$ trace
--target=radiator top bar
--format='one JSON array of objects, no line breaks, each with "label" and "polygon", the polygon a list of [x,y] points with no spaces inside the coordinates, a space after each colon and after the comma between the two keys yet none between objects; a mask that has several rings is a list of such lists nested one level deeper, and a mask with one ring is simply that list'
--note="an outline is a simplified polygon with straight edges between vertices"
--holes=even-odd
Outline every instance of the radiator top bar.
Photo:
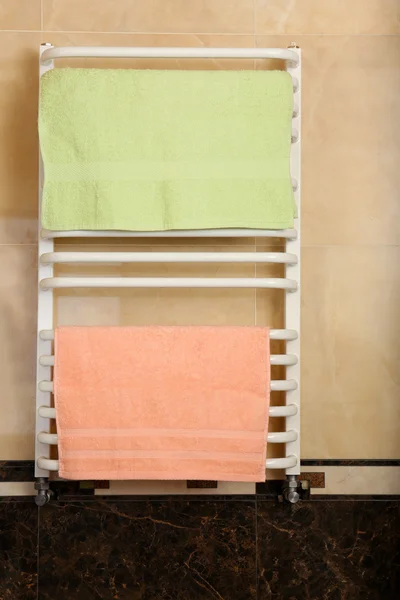
[{"label": "radiator top bar", "polygon": [[277,59],[289,61],[295,68],[299,62],[298,54],[294,51],[289,49],[273,48],[236,48],[174,47],[120,47],[72,46],[70,47],[50,47],[42,53],[40,61],[44,66],[53,60],[63,58],[183,58],[202,58],[259,59]]}]

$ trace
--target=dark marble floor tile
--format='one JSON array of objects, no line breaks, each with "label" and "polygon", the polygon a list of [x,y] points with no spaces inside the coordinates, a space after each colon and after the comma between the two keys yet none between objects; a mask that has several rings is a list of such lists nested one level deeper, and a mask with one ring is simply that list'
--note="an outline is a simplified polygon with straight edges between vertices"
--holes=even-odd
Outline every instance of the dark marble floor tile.
[{"label": "dark marble floor tile", "polygon": [[0,482],[16,481],[20,482],[31,481],[35,481],[34,474],[34,460],[27,460],[23,461],[19,460],[0,460]]},{"label": "dark marble floor tile", "polygon": [[374,502],[336,501],[332,502],[303,502],[292,506],[276,504],[272,502],[258,502],[257,512],[258,578],[258,600],[394,600],[400,598],[400,502]]},{"label": "dark marble floor tile", "polygon": [[177,500],[140,502],[91,501],[49,504],[40,510],[39,541],[39,600],[115,600],[256,600],[256,518],[254,501],[233,501],[221,502],[206,500],[197,502]]},{"label": "dark marble floor tile", "polygon": [[363,466],[368,467],[375,466],[373,467],[386,466],[391,466],[395,467],[400,466],[400,459],[301,459],[301,465],[306,467],[307,466]]},{"label": "dark marble floor tile", "polygon": [[35,600],[37,593],[37,542],[38,510],[33,500],[26,502],[1,499],[0,504],[0,600]]}]

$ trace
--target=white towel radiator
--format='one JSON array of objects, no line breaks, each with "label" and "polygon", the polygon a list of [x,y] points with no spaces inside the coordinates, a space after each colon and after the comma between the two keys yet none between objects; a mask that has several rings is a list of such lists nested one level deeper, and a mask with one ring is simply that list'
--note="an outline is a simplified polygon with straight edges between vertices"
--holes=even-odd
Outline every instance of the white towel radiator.
[{"label": "white towel radiator", "polygon": [[[58,471],[58,461],[50,458],[50,446],[58,444],[57,434],[50,432],[50,419],[55,419],[55,410],[52,406],[53,385],[52,381],[54,325],[53,290],[59,288],[102,288],[185,287],[276,288],[285,290],[285,329],[271,330],[271,339],[286,341],[286,354],[271,355],[271,364],[286,367],[286,380],[271,380],[271,391],[286,391],[286,403],[282,406],[270,406],[270,417],[285,417],[286,425],[285,431],[268,434],[268,443],[284,444],[286,454],[280,458],[267,459],[267,469],[284,469],[289,480],[292,484],[300,470],[300,269],[301,117],[301,50],[294,45],[287,49],[249,48],[210,48],[68,47],[58,48],[44,43],[40,48],[39,77],[54,67],[54,61],[60,58],[97,57],[108,58],[194,58],[281,59],[292,77],[295,101],[293,115],[291,162],[291,174],[298,215],[292,230],[265,230],[233,229],[154,232],[98,231],[48,231],[41,228],[41,204],[43,181],[43,167],[41,159],[39,166],[39,237],[37,361],[35,475],[38,479],[38,505],[47,501],[47,479],[51,471]],[[280,263],[285,265],[285,276],[281,278],[177,278],[161,277],[125,278],[117,277],[54,277],[53,266],[60,263],[110,263],[211,263]],[[54,252],[54,239],[71,238],[172,238],[243,237],[284,238],[286,247],[284,252],[93,252]],[[297,501],[296,493],[292,493],[290,500]]]}]

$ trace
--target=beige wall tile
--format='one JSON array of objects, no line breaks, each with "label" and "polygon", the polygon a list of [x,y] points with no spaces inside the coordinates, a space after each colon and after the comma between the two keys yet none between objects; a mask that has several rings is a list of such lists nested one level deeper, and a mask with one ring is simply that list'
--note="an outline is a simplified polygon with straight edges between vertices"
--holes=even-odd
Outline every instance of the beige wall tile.
[{"label": "beige wall tile", "polygon": [[34,488],[34,482],[0,482],[0,497],[9,496],[36,496],[37,492]]},{"label": "beige wall tile", "polygon": [[0,246],[0,363],[2,367],[0,383],[0,397],[2,416],[0,423],[0,458],[5,459],[30,459],[34,457],[35,374],[36,368],[36,307],[37,303],[36,262],[36,248],[32,246]]},{"label": "beige wall tile", "polygon": [[58,326],[118,326],[121,321],[121,312],[120,308],[121,300],[118,296],[106,295],[102,295],[102,292],[98,292],[92,296],[82,295],[86,292],[70,294],[66,291],[62,292],[55,292],[54,296],[55,300],[55,319]]},{"label": "beige wall tile", "polygon": [[[205,325],[254,325],[254,290],[225,288],[207,289],[183,288],[185,289],[150,289],[136,290],[131,299],[125,298],[122,309],[124,324],[134,324]],[[129,276],[182,277],[254,277],[254,265],[248,264],[229,264],[215,263],[198,265],[183,264],[145,265],[125,266],[124,273]]]},{"label": "beige wall tile", "polygon": [[303,467],[302,471],[309,472],[325,472],[325,488],[312,488],[312,495],[335,494],[373,495],[392,494],[396,494],[400,495],[400,467],[387,467],[381,466],[377,467],[365,466],[333,466],[331,467],[321,466]]},{"label": "beige wall tile", "polygon": [[95,490],[95,495],[166,495],[220,495],[243,494],[255,494],[255,483],[225,482],[218,482],[218,488],[210,489],[187,489],[185,481],[112,481],[109,489],[99,489]]},{"label": "beige wall tile", "polygon": [[[203,289],[186,288],[170,289],[161,289],[59,290],[57,294],[57,319],[59,323],[72,324],[76,318],[79,324],[126,325],[253,325],[255,320],[255,295],[253,289],[233,289],[229,288]],[[200,264],[158,264],[143,264],[123,265],[119,267],[63,265],[57,266],[57,274],[61,276],[84,274],[89,275],[108,275],[117,274],[121,276],[144,277],[255,277],[255,268],[253,264],[224,264],[220,263]],[[194,248],[198,251],[231,251],[231,247],[200,247]],[[169,246],[168,251],[181,251],[186,248]],[[247,251],[253,248],[245,247],[234,247],[239,251]],[[126,250],[134,250],[132,246]]]},{"label": "beige wall tile", "polygon": [[322,33],[329,34],[351,34],[356,32],[357,15],[358,7],[356,2],[344,0],[293,0],[289,1],[275,0],[255,0],[255,29],[257,34],[289,34],[294,35]]},{"label": "beige wall tile", "polygon": [[400,209],[398,201],[398,192],[400,185],[400,121],[397,116],[400,90],[400,75],[398,59],[400,55],[400,37],[314,38],[305,40],[303,148],[304,152],[302,197],[303,205],[303,244],[400,244]]},{"label": "beige wall tile", "polygon": [[196,0],[189,2],[185,0],[154,0],[150,2],[146,0],[120,0],[116,2],[112,0],[58,0],[43,0],[44,20],[44,29],[51,30],[82,31],[92,31],[143,32],[147,31],[156,32],[162,32],[253,33],[253,0]]},{"label": "beige wall tile", "polygon": [[41,26],[41,0],[0,0],[0,30],[40,30]]},{"label": "beige wall tile", "polygon": [[0,243],[31,243],[37,240],[37,206],[38,202],[37,179],[38,162],[37,121],[38,73],[38,51],[40,40],[39,34],[29,33],[8,33],[0,32],[0,86],[2,90],[0,97]]},{"label": "beige wall tile", "polygon": [[400,5],[398,0],[294,0],[287,2],[280,0],[255,0],[255,33],[260,34],[289,34],[294,37],[304,34],[333,34],[337,35],[372,34],[400,34]]},{"label": "beige wall tile", "polygon": [[398,0],[358,0],[354,3],[357,7],[357,25],[356,27],[357,33],[366,34],[400,34],[400,4]]},{"label": "beige wall tile", "polygon": [[400,416],[400,369],[400,247],[308,247],[303,249],[302,277],[302,457],[307,458],[398,458],[400,451],[398,428]]},{"label": "beige wall tile", "polygon": [[[400,122],[398,116],[398,99],[400,95],[400,74],[398,59],[400,55],[400,36],[302,36],[296,39],[303,50],[302,195],[302,241],[304,245],[325,244],[400,244],[400,210],[397,192],[400,188]],[[256,38],[260,46],[285,45],[289,38],[272,37]]]}]

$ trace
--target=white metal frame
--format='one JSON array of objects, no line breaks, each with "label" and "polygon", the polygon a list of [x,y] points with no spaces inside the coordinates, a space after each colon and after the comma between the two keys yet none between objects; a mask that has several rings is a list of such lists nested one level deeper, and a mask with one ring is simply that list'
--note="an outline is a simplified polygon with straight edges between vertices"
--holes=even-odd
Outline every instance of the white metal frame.
[{"label": "white metal frame", "polygon": [[[51,407],[52,381],[54,325],[53,289],[87,287],[195,287],[272,288],[285,290],[285,329],[270,331],[271,340],[286,340],[286,354],[271,356],[271,365],[286,366],[286,380],[271,380],[270,391],[286,391],[286,404],[282,406],[270,406],[269,417],[286,417],[286,431],[268,434],[268,443],[284,444],[286,449],[284,458],[267,459],[266,467],[270,469],[285,469],[287,475],[298,475],[300,471],[300,261],[301,123],[301,50],[293,45],[289,49],[221,48],[170,48],[76,47],[56,48],[47,43],[40,47],[39,77],[54,67],[54,60],[60,58],[89,57],[152,58],[270,58],[286,60],[286,70],[292,75],[295,98],[293,116],[291,162],[292,182],[298,213],[293,230],[267,230],[235,229],[151,232],[103,231],[42,231],[39,217],[38,319],[37,342],[37,363],[35,477],[48,477],[50,471],[58,471],[58,461],[50,459],[50,446],[58,444],[58,436],[49,432],[49,420],[55,418],[55,409]],[[205,262],[280,263],[285,265],[285,278],[141,278],[99,277],[53,277],[53,265],[58,263],[79,264],[115,264],[137,262],[201,263]],[[284,252],[54,252],[54,239],[63,237],[90,238],[131,238],[150,237],[154,238],[227,237],[272,237],[283,238],[287,244]],[[39,170],[39,216],[41,210],[43,179],[43,165],[40,157]]]}]

